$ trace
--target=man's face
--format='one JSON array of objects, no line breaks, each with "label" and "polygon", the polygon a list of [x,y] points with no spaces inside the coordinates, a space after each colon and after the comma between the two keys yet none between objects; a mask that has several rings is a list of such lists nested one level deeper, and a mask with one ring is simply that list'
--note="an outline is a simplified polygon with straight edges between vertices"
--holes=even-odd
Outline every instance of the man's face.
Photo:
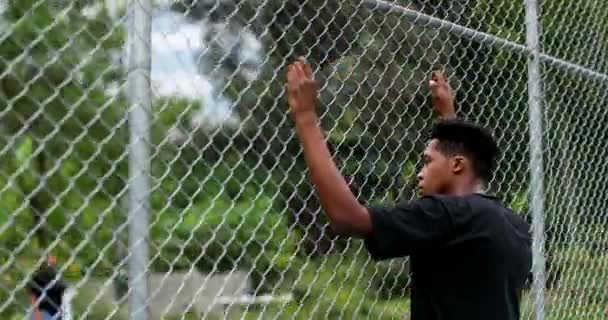
[{"label": "man's face", "polygon": [[424,165],[418,175],[418,186],[422,195],[439,194],[444,194],[450,190],[454,175],[453,164],[452,159],[451,159],[443,154],[437,149],[438,141],[433,138],[428,144],[423,154],[423,161]]}]

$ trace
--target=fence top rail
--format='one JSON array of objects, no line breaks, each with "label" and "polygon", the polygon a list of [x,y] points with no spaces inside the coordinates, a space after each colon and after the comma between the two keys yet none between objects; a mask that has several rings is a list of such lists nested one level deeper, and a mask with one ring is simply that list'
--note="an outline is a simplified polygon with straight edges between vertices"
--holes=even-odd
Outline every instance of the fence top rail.
[{"label": "fence top rail", "polygon": [[[413,23],[443,31],[459,36],[465,37],[475,41],[520,54],[532,54],[532,49],[522,44],[487,33],[468,28],[454,23],[425,14],[385,0],[363,0],[363,3],[368,9],[380,11],[384,13],[398,12]],[[608,82],[608,74],[595,71],[575,63],[570,62],[544,53],[539,53],[539,58],[541,62],[547,63],[557,67],[565,71],[583,75],[587,77],[602,81]]]}]

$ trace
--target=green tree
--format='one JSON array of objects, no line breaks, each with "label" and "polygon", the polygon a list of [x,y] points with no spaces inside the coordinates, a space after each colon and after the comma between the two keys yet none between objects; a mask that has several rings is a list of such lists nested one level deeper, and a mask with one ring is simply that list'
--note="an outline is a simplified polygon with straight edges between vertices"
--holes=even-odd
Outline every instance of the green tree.
[{"label": "green tree", "polygon": [[[108,16],[103,12],[95,17],[85,18],[75,5],[29,0],[9,1],[1,19],[6,31],[0,42],[0,53],[3,58],[0,64],[0,93],[2,101],[0,108],[1,138],[3,142],[1,171],[4,183],[0,195],[3,208],[1,212],[4,230],[0,235],[1,247],[15,249],[1,254],[2,268],[8,268],[5,287],[19,289],[17,285],[36,267],[36,263],[44,259],[41,250],[51,249],[51,253],[60,257],[62,262],[70,261],[100,269],[114,265],[108,245],[114,240],[113,228],[122,220],[116,200],[124,189],[127,173],[125,147],[128,140],[125,125],[126,102],[123,96],[109,93],[105,90],[114,82],[121,83],[125,80],[119,67],[112,58],[111,51],[120,49],[124,42],[124,34],[120,27],[110,24]],[[100,254],[111,257],[107,260],[99,259]],[[10,293],[3,290],[2,295]]]}]

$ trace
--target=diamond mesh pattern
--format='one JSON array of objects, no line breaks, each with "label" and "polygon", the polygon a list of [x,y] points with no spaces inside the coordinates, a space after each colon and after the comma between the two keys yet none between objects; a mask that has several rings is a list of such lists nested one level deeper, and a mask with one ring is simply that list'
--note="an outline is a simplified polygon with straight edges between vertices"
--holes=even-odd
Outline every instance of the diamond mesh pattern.
[{"label": "diamond mesh pattern", "polygon": [[[183,0],[157,2],[149,13],[152,25],[150,50],[152,97],[150,137],[140,137],[150,146],[149,245],[147,310],[151,319],[277,319],[402,318],[409,313],[409,259],[373,263],[359,240],[342,238],[332,233],[309,180],[294,129],[286,114],[285,83],[286,65],[301,55],[309,61],[321,86],[319,110],[329,145],[340,168],[360,201],[371,204],[405,200],[415,196],[414,179],[433,114],[427,84],[432,69],[443,68],[455,90],[459,115],[492,127],[504,152],[490,189],[531,222],[530,206],[528,102],[524,3],[511,1],[419,0],[315,0],[297,1],[261,0],[239,1]],[[0,314],[3,319],[22,319],[31,308],[26,289],[31,277],[50,261],[69,289],[69,319],[129,319],[128,243],[129,209],[129,92],[125,51],[127,44],[126,1],[0,0],[0,101]],[[545,250],[546,266],[545,319],[601,319],[608,283],[608,197],[606,193],[608,166],[603,159],[608,134],[602,125],[607,122],[607,4],[601,1],[546,0],[539,7],[541,53],[559,59],[542,59]],[[523,318],[532,319],[534,306],[526,291],[522,305]],[[572,64],[568,70],[561,68],[561,60]]]}]

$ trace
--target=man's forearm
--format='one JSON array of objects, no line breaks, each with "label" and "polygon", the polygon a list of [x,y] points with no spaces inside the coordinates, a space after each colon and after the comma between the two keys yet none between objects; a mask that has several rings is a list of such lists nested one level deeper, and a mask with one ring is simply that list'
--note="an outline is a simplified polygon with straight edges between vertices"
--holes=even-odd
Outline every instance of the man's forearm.
[{"label": "man's forearm", "polygon": [[296,130],[300,139],[311,179],[314,185],[323,208],[329,218],[333,229],[338,233],[343,235],[364,236],[371,232],[371,221],[366,208],[359,203],[333,161],[322,132],[318,125],[318,117],[312,112],[295,117]]}]

